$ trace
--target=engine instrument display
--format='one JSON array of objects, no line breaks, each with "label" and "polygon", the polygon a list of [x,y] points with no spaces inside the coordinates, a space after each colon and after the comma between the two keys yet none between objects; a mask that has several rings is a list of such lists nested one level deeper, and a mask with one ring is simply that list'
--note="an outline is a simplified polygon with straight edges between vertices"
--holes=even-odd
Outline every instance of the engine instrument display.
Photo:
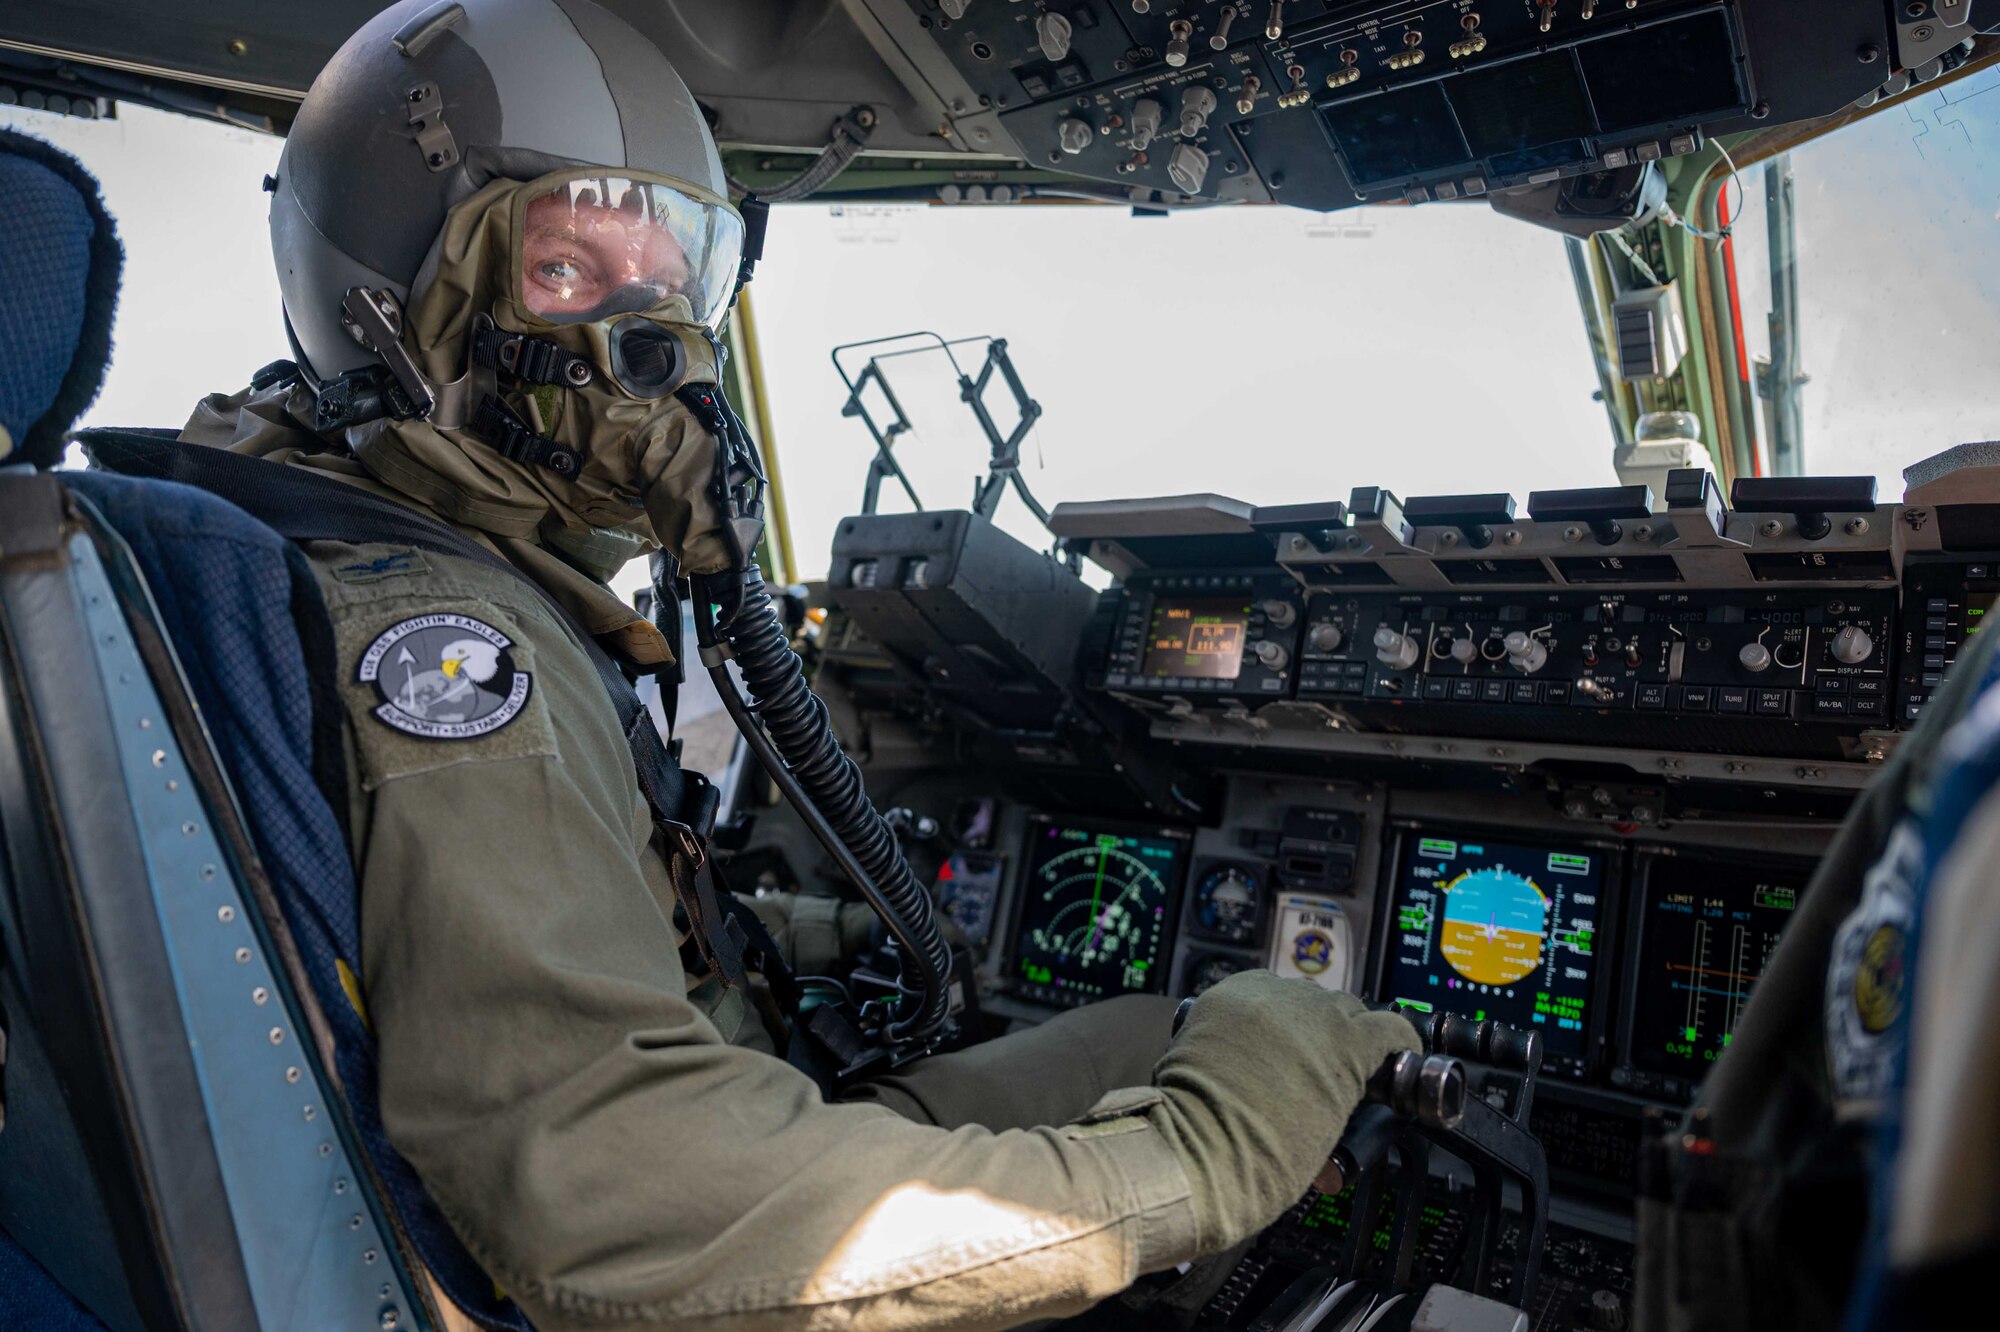
[{"label": "engine instrument display", "polygon": [[1191,678],[1233,680],[1240,674],[1252,608],[1239,598],[1201,598],[1193,599],[1160,599],[1152,608],[1141,667],[1142,675],[1154,678]]},{"label": "engine instrument display", "polygon": [[1730,1044],[1734,1028],[1790,919],[1811,870],[1801,867],[1774,868],[1688,857],[1663,856],[1653,861],[1646,883],[1629,1055],[1636,1066],[1673,1077],[1700,1079]]},{"label": "engine instrument display", "polygon": [[1572,1063],[1582,1059],[1594,982],[1599,913],[1605,877],[1604,852],[1588,846],[1560,848],[1414,831],[1405,834],[1384,958],[1383,998],[1478,1019],[1490,1018],[1542,1032],[1549,1059]]},{"label": "engine instrument display", "polygon": [[1084,821],[1058,821],[1038,814],[1029,819],[1023,858],[1022,904],[1016,940],[1014,970],[1022,992],[1048,1002],[1070,1007],[1125,993],[1162,991],[1176,897],[1187,859],[1187,837],[1171,830],[1127,830]]}]

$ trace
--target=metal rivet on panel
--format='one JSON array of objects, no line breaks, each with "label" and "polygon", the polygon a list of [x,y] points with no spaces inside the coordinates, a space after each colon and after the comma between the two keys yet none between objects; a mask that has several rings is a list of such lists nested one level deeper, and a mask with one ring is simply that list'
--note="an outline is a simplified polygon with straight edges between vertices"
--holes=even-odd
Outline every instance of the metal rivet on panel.
[{"label": "metal rivet on panel", "polygon": [[284,1039],[284,1033],[282,1028],[273,1027],[269,1033],[269,1040],[274,1046],[282,1043]]},{"label": "metal rivet on panel", "polygon": [[328,1142],[323,1142],[318,1145],[318,1154],[323,1158],[330,1157],[333,1149],[332,1144]]},{"label": "metal rivet on panel", "polygon": [[147,730],[151,728],[152,723],[150,718],[141,717],[138,721],[138,728],[142,730]]},{"label": "metal rivet on panel", "polygon": [[240,964],[246,964],[251,960],[252,956],[251,950],[246,947],[239,947],[235,952],[235,960]]},{"label": "metal rivet on panel", "polygon": [[400,1326],[400,1313],[393,1305],[382,1310],[380,1317],[380,1323],[385,1332],[392,1332]]},{"label": "metal rivet on panel", "polygon": [[166,760],[166,752],[162,749],[157,749],[152,752],[151,761],[155,768],[164,767]]},{"label": "metal rivet on panel", "polygon": [[317,1114],[316,1107],[308,1105],[303,1108],[303,1118],[309,1123],[315,1119]]},{"label": "metal rivet on panel", "polygon": [[363,1217],[358,1214],[351,1216],[348,1223],[350,1230],[359,1230],[363,1223]]},{"label": "metal rivet on panel", "polygon": [[253,1003],[261,1006],[267,1002],[269,997],[268,989],[262,987],[253,988],[252,995]]},{"label": "metal rivet on panel", "polygon": [[224,905],[218,909],[218,917],[219,921],[226,924],[232,921],[235,917],[235,911],[233,907],[228,905]]},{"label": "metal rivet on panel", "polygon": [[206,881],[212,881],[217,877],[218,871],[217,867],[213,864],[206,864],[202,867],[201,874],[202,878]]},{"label": "metal rivet on panel", "polygon": [[301,1070],[295,1066],[287,1068],[285,1075],[286,1080],[288,1084],[296,1084],[301,1079]]},{"label": "metal rivet on panel", "polygon": [[185,836],[192,837],[197,835],[200,830],[198,825],[192,822],[185,822],[181,827],[181,833]]},{"label": "metal rivet on panel", "polygon": [[347,1190],[349,1186],[349,1181],[344,1178],[336,1180],[334,1187],[335,1194],[344,1194]]}]

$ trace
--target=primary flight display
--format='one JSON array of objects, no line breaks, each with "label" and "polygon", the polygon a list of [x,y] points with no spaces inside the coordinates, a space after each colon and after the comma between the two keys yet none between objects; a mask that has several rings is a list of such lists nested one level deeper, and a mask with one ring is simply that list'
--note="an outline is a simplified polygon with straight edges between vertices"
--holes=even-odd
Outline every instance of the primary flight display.
[{"label": "primary flight display", "polygon": [[1490,1018],[1542,1032],[1550,1057],[1574,1060],[1583,1056],[1595,971],[1599,912],[1604,883],[1604,853],[1588,846],[1558,847],[1508,843],[1477,836],[1411,831],[1403,841],[1383,969],[1383,998],[1478,1019]]}]

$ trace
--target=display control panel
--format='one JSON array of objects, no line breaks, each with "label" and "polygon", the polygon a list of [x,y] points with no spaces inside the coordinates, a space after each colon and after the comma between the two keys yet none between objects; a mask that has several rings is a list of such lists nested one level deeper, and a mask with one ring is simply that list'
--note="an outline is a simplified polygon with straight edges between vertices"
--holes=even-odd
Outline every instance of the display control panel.
[{"label": "display control panel", "polygon": [[1021,859],[1023,868],[1012,959],[1015,994],[1057,1007],[1073,1007],[1126,993],[1162,992],[1182,881],[1187,867],[1188,836],[1179,830],[1131,828],[1034,814],[1027,821]]},{"label": "display control panel", "polygon": [[1206,699],[1227,696],[1267,699],[1289,696],[1296,665],[1302,602],[1296,583],[1283,575],[1211,573],[1138,579],[1125,590],[1117,617],[1113,647],[1102,679],[1105,687],[1148,694],[1174,694]]},{"label": "display control panel", "polygon": [[1491,1018],[1544,1034],[1546,1068],[1576,1075],[1585,1071],[1589,1037],[1597,1028],[1599,942],[1609,851],[1583,842],[1559,845],[1502,840],[1474,831],[1412,827],[1401,836],[1385,929],[1379,997],[1424,1010],[1443,1010],[1478,1019]]}]

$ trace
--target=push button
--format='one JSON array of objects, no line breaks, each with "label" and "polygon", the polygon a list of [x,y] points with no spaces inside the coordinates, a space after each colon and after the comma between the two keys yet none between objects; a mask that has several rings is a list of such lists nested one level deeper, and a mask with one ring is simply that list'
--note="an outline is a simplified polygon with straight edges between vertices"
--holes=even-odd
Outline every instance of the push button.
[{"label": "push button", "polygon": [[1755,709],[1758,715],[1769,716],[1783,716],[1788,714],[1790,697],[1789,690],[1755,690]]},{"label": "push button", "polygon": [[1451,681],[1443,678],[1426,678],[1423,687],[1423,695],[1426,700],[1446,700],[1449,696]]},{"label": "push button", "polygon": [[1548,682],[1543,688],[1543,701],[1548,704],[1561,705],[1566,704],[1570,701],[1571,693],[1571,685],[1567,682]]},{"label": "push button", "polygon": [[1637,686],[1635,694],[1635,707],[1642,710],[1659,710],[1667,707],[1667,686],[1655,683],[1642,683]]},{"label": "push button", "polygon": [[1708,711],[1714,709],[1714,686],[1688,686],[1681,689],[1678,706],[1684,711]]},{"label": "push button", "polygon": [[1885,681],[1880,678],[1855,678],[1852,683],[1852,692],[1859,696],[1882,696],[1885,692]]},{"label": "push button", "polygon": [[1747,687],[1724,685],[1716,688],[1718,710],[1724,713],[1746,713],[1750,711],[1751,692]]},{"label": "push button", "polygon": [[1538,700],[1540,687],[1536,682],[1528,681],[1522,681],[1513,683],[1511,693],[1511,702],[1518,704],[1535,704]]},{"label": "push button", "polygon": [[1486,680],[1480,682],[1480,697],[1482,702],[1506,702],[1508,694],[1508,682],[1504,680]]},{"label": "push button", "polygon": [[1476,701],[1479,695],[1479,682],[1469,679],[1461,678],[1451,680],[1451,701],[1458,702]]},{"label": "push button", "polygon": [[1840,696],[1819,696],[1814,699],[1814,710],[1816,714],[1826,716],[1845,716],[1849,710],[1849,700]]}]

